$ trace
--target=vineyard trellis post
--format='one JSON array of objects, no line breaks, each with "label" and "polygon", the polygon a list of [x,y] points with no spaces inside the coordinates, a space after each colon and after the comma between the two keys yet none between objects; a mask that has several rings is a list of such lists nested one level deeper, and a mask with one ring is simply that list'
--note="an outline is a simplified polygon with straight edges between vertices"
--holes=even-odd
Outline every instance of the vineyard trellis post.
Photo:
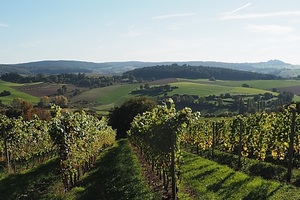
[{"label": "vineyard trellis post", "polygon": [[7,171],[9,175],[11,172],[11,171],[10,156],[8,147],[7,146],[7,141],[5,132],[3,132],[4,136],[4,145],[5,153],[6,161]]},{"label": "vineyard trellis post", "polygon": [[172,198],[173,200],[177,199],[176,195],[177,193],[176,189],[177,185],[176,184],[175,167],[175,153],[176,137],[176,132],[172,130],[171,133],[171,174],[172,190]]},{"label": "vineyard trellis post", "polygon": [[287,182],[291,182],[292,169],[293,165],[293,151],[294,143],[295,127],[296,111],[294,108],[292,111],[292,116],[291,131],[289,137],[289,141],[290,139],[289,143],[288,158],[288,165],[287,178]]},{"label": "vineyard trellis post", "polygon": [[242,166],[241,160],[242,144],[243,127],[243,122],[241,118],[240,120],[240,125],[239,140],[238,155],[238,169],[240,170]]},{"label": "vineyard trellis post", "polygon": [[213,126],[212,129],[212,148],[211,157],[214,158],[214,152],[215,146],[215,142],[216,132],[215,134],[216,130],[216,122],[214,121],[212,125]]}]

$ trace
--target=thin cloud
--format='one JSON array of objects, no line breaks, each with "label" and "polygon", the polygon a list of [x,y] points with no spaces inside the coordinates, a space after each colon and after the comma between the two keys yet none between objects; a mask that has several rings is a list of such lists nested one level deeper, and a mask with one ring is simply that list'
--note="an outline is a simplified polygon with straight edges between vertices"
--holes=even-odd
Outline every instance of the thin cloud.
[{"label": "thin cloud", "polygon": [[295,17],[300,16],[300,11],[279,11],[281,12],[264,13],[254,13],[239,15],[225,15],[220,18],[222,20],[228,20],[245,19],[255,19],[260,18],[277,17]]},{"label": "thin cloud", "polygon": [[245,27],[245,30],[256,33],[261,33],[266,34],[277,35],[288,34],[294,31],[294,29],[290,27],[274,25],[249,25]]},{"label": "thin cloud", "polygon": [[234,10],[225,14],[230,15],[231,15],[241,10],[246,8],[251,5],[253,5],[251,3],[247,3],[247,4]]},{"label": "thin cloud", "polygon": [[153,19],[155,20],[160,19],[166,19],[170,18],[183,17],[193,16],[196,14],[194,13],[181,13],[177,14],[173,14],[167,15],[155,16],[150,19]]}]

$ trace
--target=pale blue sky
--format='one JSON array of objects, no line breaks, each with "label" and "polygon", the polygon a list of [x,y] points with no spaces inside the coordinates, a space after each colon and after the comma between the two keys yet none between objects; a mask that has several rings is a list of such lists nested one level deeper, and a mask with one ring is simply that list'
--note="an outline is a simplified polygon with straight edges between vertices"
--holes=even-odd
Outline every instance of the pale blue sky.
[{"label": "pale blue sky", "polygon": [[237,0],[47,0],[0,0],[0,63],[17,63],[42,60],[77,60],[97,62],[116,61],[210,61],[239,62],[258,62],[273,59],[279,59],[292,64],[300,64],[300,0],[255,0],[251,1]]}]

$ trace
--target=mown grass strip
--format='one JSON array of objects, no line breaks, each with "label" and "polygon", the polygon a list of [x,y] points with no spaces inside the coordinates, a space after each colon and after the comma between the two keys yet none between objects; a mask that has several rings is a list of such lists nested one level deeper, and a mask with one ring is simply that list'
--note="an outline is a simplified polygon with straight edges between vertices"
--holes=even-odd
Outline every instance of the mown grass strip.
[{"label": "mown grass strip", "polygon": [[185,163],[182,167],[182,180],[179,189],[179,196],[182,199],[245,199],[262,199],[286,199],[287,197],[290,199],[300,199],[300,189],[292,186],[283,184],[273,181],[268,181],[258,177],[250,176],[240,172],[237,172],[228,167],[200,157],[196,155],[184,152],[183,158]]},{"label": "mown grass strip", "polygon": [[0,180],[0,200],[21,199],[26,199],[31,200],[36,199],[40,200],[43,199],[72,200],[76,199],[83,200],[90,199],[121,200],[126,199],[135,200],[162,199],[159,195],[152,193],[142,175],[142,171],[137,158],[128,144],[127,140],[120,140],[113,147],[109,148],[102,153],[91,171],[87,173],[75,188],[68,192],[64,192],[64,188],[58,171],[59,161],[58,159],[54,159],[31,170],[25,171],[19,174],[15,174],[4,177]]},{"label": "mown grass strip", "polygon": [[89,199],[121,200],[125,199],[136,200],[161,199],[160,197],[156,197],[150,190],[145,181],[137,158],[128,144],[128,140],[120,140],[116,145],[108,150],[102,155],[100,159],[96,164],[94,168],[91,172],[87,173],[78,188],[74,188],[73,191],[77,191],[77,195],[76,199],[84,200]]}]

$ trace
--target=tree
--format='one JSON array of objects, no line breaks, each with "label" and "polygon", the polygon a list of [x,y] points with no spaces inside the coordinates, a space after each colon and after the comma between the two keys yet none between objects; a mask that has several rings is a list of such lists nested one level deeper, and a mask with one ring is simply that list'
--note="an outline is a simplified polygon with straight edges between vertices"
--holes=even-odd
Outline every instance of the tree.
[{"label": "tree", "polygon": [[137,114],[141,114],[146,111],[150,110],[155,107],[156,103],[146,97],[136,97],[138,98],[134,98],[127,101],[119,107],[116,107],[110,111],[109,116],[109,125],[111,125],[113,129],[117,129],[117,137],[118,139],[127,137],[126,136],[126,131],[130,129],[130,124],[133,120],[133,119]]},{"label": "tree", "polygon": [[247,101],[247,112],[252,113],[253,114],[257,112],[257,108],[255,103],[254,100],[255,99],[250,99],[250,97]]},{"label": "tree", "polygon": [[135,76],[131,75],[129,75],[129,79],[130,83],[132,83],[136,81],[136,80]]},{"label": "tree", "polygon": [[43,96],[42,98],[41,96],[39,103],[38,102],[38,107],[45,108],[50,106],[50,98],[47,96]]},{"label": "tree", "polygon": [[209,78],[209,81],[216,81],[215,76],[214,78],[213,76]]},{"label": "tree", "polygon": [[1,98],[3,96],[7,96],[11,95],[11,92],[7,90],[5,90],[0,93]]},{"label": "tree", "polygon": [[13,100],[11,103],[11,107],[6,111],[6,115],[9,117],[13,118],[15,117],[22,116],[24,120],[29,120],[33,118],[34,112],[33,108],[33,104],[30,103],[25,101],[21,98],[15,98],[17,99],[13,99]]},{"label": "tree", "polygon": [[52,118],[50,110],[48,109],[37,107],[35,109],[34,107],[34,112],[38,117],[38,118],[42,120],[46,120],[48,121]]},{"label": "tree", "polygon": [[164,90],[167,91],[172,91],[171,85],[164,85]]},{"label": "tree", "polygon": [[67,91],[67,87],[68,86],[64,85],[62,87],[63,94],[65,94]]},{"label": "tree", "polygon": [[199,104],[201,105],[205,105],[206,101],[206,98],[204,97],[200,97],[198,100]]},{"label": "tree", "polygon": [[60,96],[55,96],[52,101],[54,104],[58,105],[63,108],[66,108],[68,105],[68,101],[67,97],[66,97],[62,95],[58,95]]},{"label": "tree", "polygon": [[270,93],[266,92],[265,94],[264,92],[264,100],[268,100],[273,98],[274,97],[272,93]]},{"label": "tree", "polygon": [[63,95],[67,92],[67,88],[66,85],[63,85],[62,87],[57,90],[57,91],[59,95]]},{"label": "tree", "polygon": [[147,90],[150,90],[150,85],[146,83],[144,87],[146,91]]},{"label": "tree", "polygon": [[239,101],[238,99],[239,105],[238,103],[239,109],[239,114],[244,114],[245,113],[245,109],[243,97],[239,97]]},{"label": "tree", "polygon": [[223,100],[220,96],[217,100],[218,104],[219,107],[223,106]]}]

